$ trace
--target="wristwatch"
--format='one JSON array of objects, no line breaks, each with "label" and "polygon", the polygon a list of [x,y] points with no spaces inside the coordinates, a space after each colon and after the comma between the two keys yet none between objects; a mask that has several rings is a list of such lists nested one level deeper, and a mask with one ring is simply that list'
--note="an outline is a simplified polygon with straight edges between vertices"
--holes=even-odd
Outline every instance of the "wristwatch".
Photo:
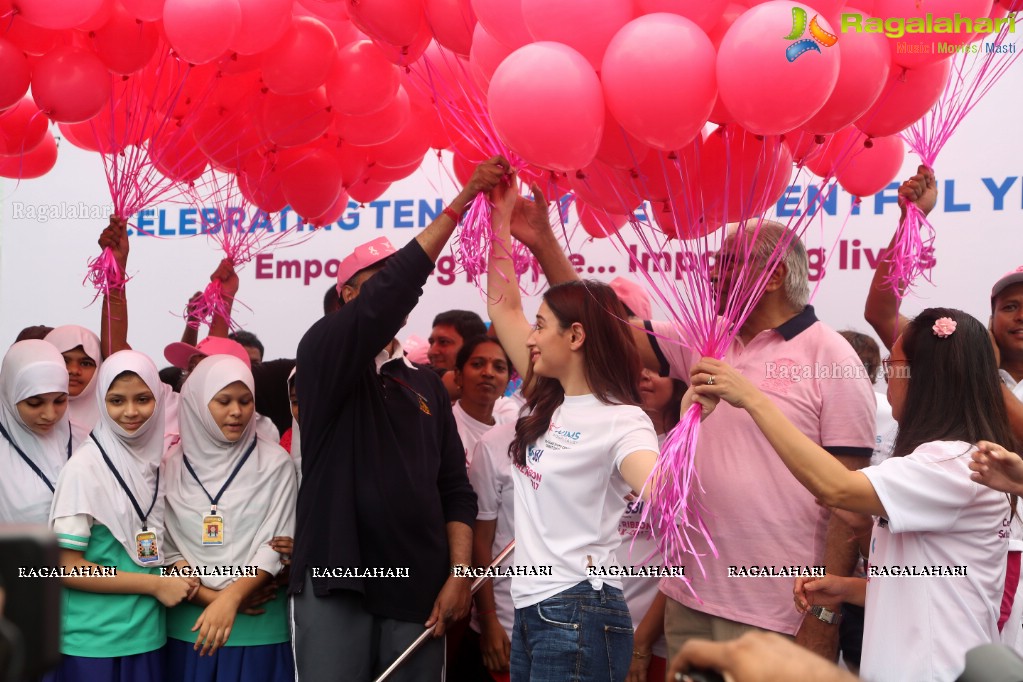
[{"label": "wristwatch", "polygon": [[828,624],[835,625],[841,621],[841,614],[837,612],[820,605],[810,606],[809,613],[818,619]]}]

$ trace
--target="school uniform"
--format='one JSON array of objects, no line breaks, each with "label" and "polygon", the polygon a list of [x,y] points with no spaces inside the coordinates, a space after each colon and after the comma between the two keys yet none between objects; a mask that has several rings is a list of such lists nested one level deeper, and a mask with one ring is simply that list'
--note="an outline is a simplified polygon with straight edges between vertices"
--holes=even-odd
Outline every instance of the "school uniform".
[{"label": "school uniform", "polygon": [[73,448],[76,448],[85,441],[100,417],[102,405],[96,399],[98,371],[102,364],[100,340],[94,333],[83,327],[75,325],[64,325],[55,328],[47,334],[44,340],[53,345],[61,354],[79,347],[96,363],[97,372],[78,396],[69,396],[68,410],[73,436]]}]

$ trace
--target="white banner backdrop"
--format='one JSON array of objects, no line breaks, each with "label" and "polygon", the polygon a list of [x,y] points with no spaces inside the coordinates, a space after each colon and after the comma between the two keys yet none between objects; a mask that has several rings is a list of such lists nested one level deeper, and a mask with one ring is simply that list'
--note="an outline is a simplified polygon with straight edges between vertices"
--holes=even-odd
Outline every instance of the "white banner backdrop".
[{"label": "white banner backdrop", "polygon": [[[987,322],[990,286],[1002,273],[1023,264],[1023,165],[1023,139],[1018,133],[1023,101],[1023,70],[1017,65],[972,113],[938,159],[939,202],[930,219],[937,231],[933,285],[923,282],[903,306],[908,315],[930,305],[957,306]],[[87,261],[99,253],[96,241],[108,218],[110,202],[99,157],[63,143],[55,169],[41,179],[20,182],[0,180],[0,347],[5,349],[24,326],[76,324],[99,330],[100,305],[90,284],[83,285]],[[242,327],[256,333],[266,345],[266,358],[293,357],[301,334],[320,316],[322,297],[340,260],[355,246],[383,234],[399,247],[410,239],[458,192],[455,185],[433,156],[428,157],[419,173],[395,185],[380,199],[361,207],[353,203],[342,220],[298,245],[264,254],[240,271],[241,286],[234,316]],[[179,338],[183,328],[181,313],[191,293],[203,288],[221,258],[216,245],[200,234],[197,209],[168,203],[131,220],[157,236],[132,235],[129,268],[130,342],[163,365],[162,346]],[[837,189],[825,215],[806,232],[813,281],[821,280],[815,303],[819,317],[834,327],[868,331],[861,312],[878,253],[888,244],[899,216],[895,190],[902,179],[914,173],[918,160],[909,154],[898,179],[882,193],[865,199],[851,216],[852,197]],[[483,296],[457,272],[450,253],[442,257],[401,337],[414,333],[426,338],[434,314],[452,308],[471,309],[486,317]],[[573,260],[583,275],[608,280],[619,275],[630,276],[630,258],[607,240],[589,240],[580,228],[572,239]],[[792,210],[805,210],[806,175],[802,175],[774,209],[784,222]],[[293,225],[297,217],[288,213],[285,225]]]}]

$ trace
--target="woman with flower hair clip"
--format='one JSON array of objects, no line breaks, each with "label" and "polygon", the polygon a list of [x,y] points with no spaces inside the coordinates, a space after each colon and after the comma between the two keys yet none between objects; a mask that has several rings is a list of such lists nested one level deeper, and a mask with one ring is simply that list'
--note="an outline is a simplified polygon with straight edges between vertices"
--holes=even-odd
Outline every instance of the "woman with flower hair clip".
[{"label": "woman with flower hair clip", "polygon": [[764,393],[723,362],[705,358],[692,368],[692,392],[708,414],[722,400],[748,413],[795,477],[826,506],[875,516],[868,580],[831,576],[797,580],[794,590],[796,609],[830,623],[840,602],[866,604],[861,677],[868,680],[954,680],[963,669],[967,650],[998,640],[997,620],[1005,576],[1008,526],[1016,500],[971,480],[969,465],[978,440],[1015,445],[1002,398],[994,352],[986,329],[978,320],[959,310],[930,307],[910,322],[892,347],[892,355],[884,361],[890,403],[900,427],[891,458],[880,465],[850,472],[790,424]]}]

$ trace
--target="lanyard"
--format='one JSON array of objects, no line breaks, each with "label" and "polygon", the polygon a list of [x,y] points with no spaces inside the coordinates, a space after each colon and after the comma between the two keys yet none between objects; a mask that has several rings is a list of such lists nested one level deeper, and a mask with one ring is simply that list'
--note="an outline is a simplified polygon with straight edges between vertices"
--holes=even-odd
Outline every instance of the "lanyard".
[{"label": "lanyard", "polygon": [[[50,482],[42,471],[20,448],[2,425],[0,423],[0,433],[8,442],[35,474],[40,478],[50,491],[51,493],[55,492],[55,486]],[[67,447],[68,458],[70,458],[72,452],[71,445],[72,445],[70,432]]]},{"label": "lanyard", "polygon": [[185,467],[206,495],[210,501],[212,513],[215,513],[218,502],[224,493],[256,447],[258,438],[254,437],[253,441],[236,466],[215,497],[211,496],[195,472],[184,453],[182,457]]},{"label": "lanyard", "polygon": [[155,486],[153,499],[148,511],[144,515],[135,497],[98,441],[94,434],[90,434],[105,462],[128,497],[142,523],[142,531],[148,531],[147,524],[147,520],[154,507],[158,496],[159,486],[159,468],[157,468]]}]

